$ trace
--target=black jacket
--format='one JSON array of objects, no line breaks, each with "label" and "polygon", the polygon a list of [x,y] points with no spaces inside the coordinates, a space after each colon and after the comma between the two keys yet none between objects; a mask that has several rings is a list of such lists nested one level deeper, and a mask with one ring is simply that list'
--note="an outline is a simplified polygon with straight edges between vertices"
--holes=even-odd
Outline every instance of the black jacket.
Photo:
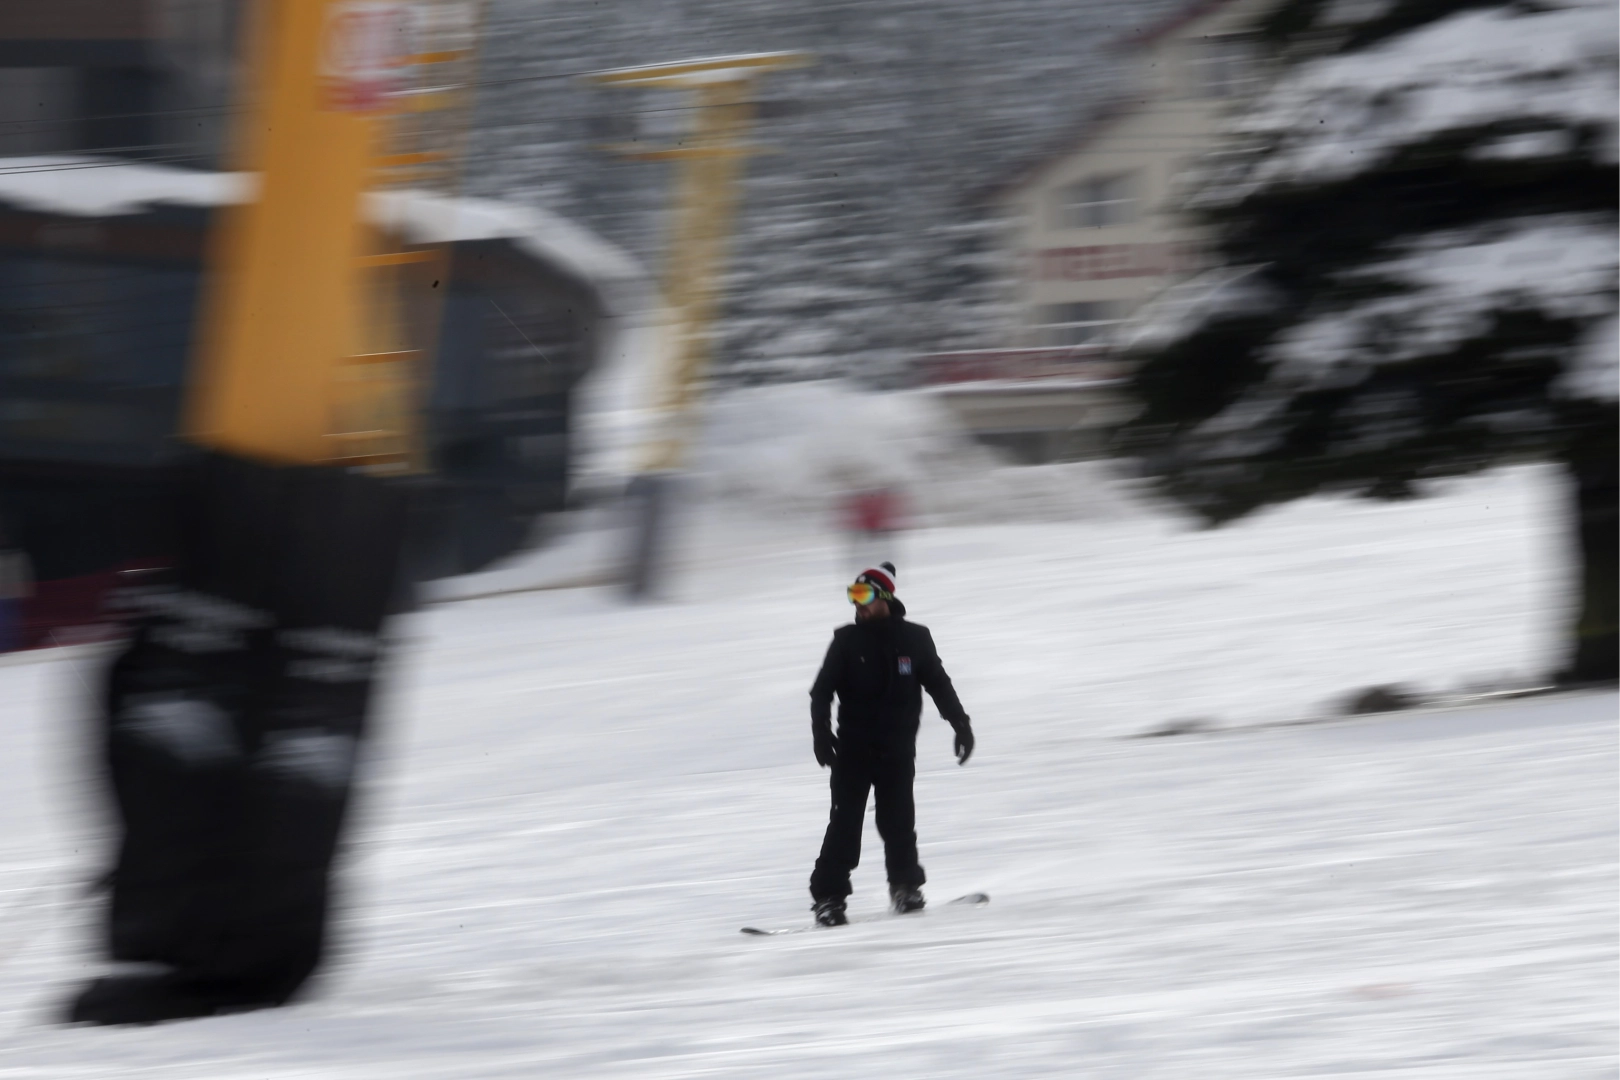
[{"label": "black jacket", "polygon": [[903,604],[891,600],[891,615],[885,618],[838,627],[810,692],[813,725],[830,725],[832,698],[839,698],[839,725],[842,732],[859,731],[914,739],[919,725],[922,703],[921,691],[926,689],[942,715],[955,729],[970,724],[941,661],[928,628],[905,620]]}]

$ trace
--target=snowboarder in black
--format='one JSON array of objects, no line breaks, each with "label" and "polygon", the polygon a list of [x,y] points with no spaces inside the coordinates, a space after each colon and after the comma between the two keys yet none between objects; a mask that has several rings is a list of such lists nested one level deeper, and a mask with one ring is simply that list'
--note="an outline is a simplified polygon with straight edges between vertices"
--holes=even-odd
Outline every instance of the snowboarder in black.
[{"label": "snowboarder in black", "polygon": [[[859,861],[867,791],[876,789],[876,825],[883,840],[892,908],[899,914],[922,909],[925,874],[918,862],[913,791],[915,749],[924,689],[955,732],[955,751],[960,765],[967,761],[975,745],[970,720],[959,701],[926,627],[905,620],[906,607],[895,597],[895,568],[890,562],[862,572],[847,592],[856,609],[856,621],[837,630],[810,693],[814,751],[818,765],[831,767],[831,816],[810,883],[817,923],[832,927],[846,922],[845,901],[851,890],[850,874]],[[832,731],[831,704],[835,693],[839,700],[838,731]]]}]

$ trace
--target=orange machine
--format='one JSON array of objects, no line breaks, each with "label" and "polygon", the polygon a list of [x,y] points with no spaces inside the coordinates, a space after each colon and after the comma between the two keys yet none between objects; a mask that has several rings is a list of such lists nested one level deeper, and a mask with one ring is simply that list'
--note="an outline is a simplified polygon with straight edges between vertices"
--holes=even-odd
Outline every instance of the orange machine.
[{"label": "orange machine", "polygon": [[112,600],[130,624],[119,656],[107,667],[102,734],[111,792],[121,823],[105,938],[111,961],[142,961],[141,971],[114,970],[82,985],[62,1012],[73,1023],[141,1024],[279,1006],[293,1000],[325,956],[332,868],[370,716],[390,616],[399,607],[412,484],[343,466],[408,467],[413,416],[407,393],[422,326],[407,324],[399,269],[432,265],[432,251],[391,251],[363,225],[362,202],[390,169],[440,169],[454,158],[446,147],[419,148],[455,126],[384,122],[412,89],[412,73],[466,64],[466,49],[424,48],[444,27],[471,27],[449,0],[262,0],[252,47],[253,92],[241,114],[237,152],[257,192],[226,218],[217,238],[186,432],[202,448],[176,462],[173,486],[172,565],[131,572]]},{"label": "orange machine", "polygon": [[364,223],[361,205],[368,192],[401,183],[445,189],[453,185],[468,103],[479,8],[470,0],[262,0],[248,44],[250,81],[235,132],[234,165],[256,185],[253,199],[227,212],[214,240],[185,431],[196,443],[273,463],[343,463],[408,468],[422,464],[414,436],[415,390],[446,267],[442,253],[431,249],[402,250]]}]

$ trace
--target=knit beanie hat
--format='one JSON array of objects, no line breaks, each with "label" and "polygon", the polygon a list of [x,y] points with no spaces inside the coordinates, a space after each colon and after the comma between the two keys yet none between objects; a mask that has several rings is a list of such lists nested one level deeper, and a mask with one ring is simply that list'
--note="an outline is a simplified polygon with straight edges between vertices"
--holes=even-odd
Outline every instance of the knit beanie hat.
[{"label": "knit beanie hat", "polygon": [[894,565],[890,562],[882,562],[878,567],[865,569],[856,577],[856,583],[870,584],[877,589],[880,597],[884,599],[893,599],[896,588],[895,580],[897,575]]}]

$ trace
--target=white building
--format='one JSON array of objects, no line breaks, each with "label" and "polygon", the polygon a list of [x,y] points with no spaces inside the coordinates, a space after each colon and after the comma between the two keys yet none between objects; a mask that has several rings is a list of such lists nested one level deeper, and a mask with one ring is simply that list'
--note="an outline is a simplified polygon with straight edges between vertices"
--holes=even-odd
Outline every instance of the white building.
[{"label": "white building", "polygon": [[1015,315],[1002,349],[940,354],[919,358],[918,377],[926,392],[937,395],[978,438],[1031,462],[1090,457],[1100,453],[1106,433],[1129,416],[1129,405],[1118,392],[1120,371],[1109,361],[1109,332],[1155,294],[1200,263],[1200,236],[1178,212],[1174,185],[1179,174],[1216,145],[1222,114],[1259,87],[1262,76],[1251,28],[1277,0],[1195,0],[1171,17],[1123,42],[1136,64],[1123,95],[1098,112],[1052,152],[1042,155],[993,188],[987,198],[1006,222],[1004,240],[1016,272],[1011,308]]},{"label": "white building", "polygon": [[1199,236],[1178,216],[1173,192],[1176,175],[1213,146],[1222,113],[1258,86],[1259,74],[1249,29],[1276,0],[1197,0],[1169,19],[1125,41],[1137,65],[1126,94],[1087,123],[1057,151],[1020,170],[997,188],[991,198],[1008,221],[1007,240],[1018,270],[1015,305],[1018,316],[1009,344],[1026,348],[1082,345],[1106,339],[1108,329],[1198,262]]}]

